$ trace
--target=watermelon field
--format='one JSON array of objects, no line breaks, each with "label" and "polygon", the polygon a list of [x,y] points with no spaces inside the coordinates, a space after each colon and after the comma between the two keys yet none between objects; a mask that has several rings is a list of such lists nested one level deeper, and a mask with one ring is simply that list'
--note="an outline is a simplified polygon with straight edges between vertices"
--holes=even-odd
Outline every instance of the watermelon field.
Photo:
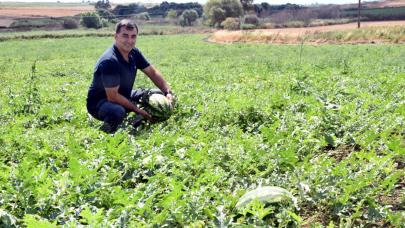
[{"label": "watermelon field", "polygon": [[[99,130],[101,123],[89,117],[86,110],[85,101],[95,62],[114,39],[106,37],[94,37],[5,41],[0,43],[0,227],[114,227],[250,227],[261,226],[284,227],[401,227],[405,222],[404,181],[405,143],[405,45],[317,45],[219,44],[205,42],[206,35],[189,35],[139,36],[137,45],[148,59],[161,71],[176,93],[178,104],[172,117],[168,121],[133,129],[129,123],[114,134],[107,134]],[[246,193],[261,186],[277,186],[289,192],[293,197],[278,202],[266,203],[256,199],[241,207],[236,207],[239,199]],[[153,87],[147,78],[139,71],[135,87]]]}]

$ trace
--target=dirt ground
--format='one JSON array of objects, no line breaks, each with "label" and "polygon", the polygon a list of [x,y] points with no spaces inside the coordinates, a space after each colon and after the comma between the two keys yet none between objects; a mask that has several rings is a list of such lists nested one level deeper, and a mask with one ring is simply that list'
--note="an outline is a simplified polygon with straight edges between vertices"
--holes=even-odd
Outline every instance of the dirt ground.
[{"label": "dirt ground", "polygon": [[87,5],[85,6],[79,6],[73,7],[75,6],[65,7],[0,7],[0,15],[3,17],[19,18],[26,17],[41,17],[39,16],[48,17],[56,17],[69,16],[73,16],[77,14],[85,12],[94,11],[94,6]]},{"label": "dirt ground", "polygon": [[[335,25],[325,26],[312,27],[300,28],[291,28],[269,29],[260,29],[248,31],[233,31],[221,30],[213,34],[208,40],[212,42],[226,43],[230,43],[240,41],[241,37],[246,36],[247,33],[252,36],[269,36],[274,35],[283,36],[287,36],[295,40],[294,38],[304,35],[323,32],[332,31],[337,31],[355,29],[357,28],[357,23],[350,23],[346,24]],[[385,27],[390,26],[405,26],[405,21],[379,21],[377,22],[362,22],[361,25],[362,28],[367,27],[376,27],[381,26]]]},{"label": "dirt ground", "polygon": [[15,19],[22,18],[29,18],[50,17],[54,17],[73,16],[82,13],[87,12],[94,11],[94,6],[88,5],[84,6],[70,6],[62,7],[64,6],[58,7],[0,7],[0,27],[8,27]]}]

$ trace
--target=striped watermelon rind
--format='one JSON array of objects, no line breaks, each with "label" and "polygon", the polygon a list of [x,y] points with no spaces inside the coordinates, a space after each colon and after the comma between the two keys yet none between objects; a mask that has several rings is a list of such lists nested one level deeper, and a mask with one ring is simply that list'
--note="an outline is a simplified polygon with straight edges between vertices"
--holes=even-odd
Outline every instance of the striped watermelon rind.
[{"label": "striped watermelon rind", "polygon": [[236,205],[236,208],[241,208],[249,204],[252,200],[257,200],[263,203],[276,203],[286,201],[294,201],[294,198],[290,192],[283,188],[274,186],[263,186],[265,187],[260,187],[244,194],[238,201]]},{"label": "striped watermelon rind", "polygon": [[151,95],[150,95],[147,104],[148,102],[148,107],[146,107],[146,111],[151,114],[153,118],[164,119],[168,119],[172,113],[173,111],[173,107],[165,96],[161,94],[156,93]]}]

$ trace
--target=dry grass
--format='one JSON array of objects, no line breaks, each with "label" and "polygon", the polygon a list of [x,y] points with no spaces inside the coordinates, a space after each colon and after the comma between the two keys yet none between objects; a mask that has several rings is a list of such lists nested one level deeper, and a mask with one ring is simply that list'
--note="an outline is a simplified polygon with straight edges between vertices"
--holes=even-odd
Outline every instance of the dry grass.
[{"label": "dry grass", "polygon": [[212,42],[226,43],[241,42],[279,43],[301,43],[303,39],[307,43],[319,44],[324,43],[405,43],[405,21],[393,21],[391,22],[364,22],[361,29],[355,29],[357,24],[353,23],[342,25],[323,26],[319,27],[301,28],[271,29],[264,29],[248,31],[219,31],[213,34],[208,40]]},{"label": "dry grass", "polygon": [[329,32],[310,34],[305,37],[308,42],[327,43],[399,43],[405,43],[405,26],[396,26],[394,27],[372,27],[356,30],[349,30],[343,31]]}]

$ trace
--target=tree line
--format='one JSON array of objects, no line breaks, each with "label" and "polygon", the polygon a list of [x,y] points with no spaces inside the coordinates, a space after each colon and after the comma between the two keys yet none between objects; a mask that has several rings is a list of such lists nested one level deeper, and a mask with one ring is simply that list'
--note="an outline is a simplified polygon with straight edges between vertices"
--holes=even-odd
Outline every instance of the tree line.
[{"label": "tree line", "polygon": [[[351,11],[347,9],[343,9],[338,5],[322,5],[310,7],[294,4],[271,5],[266,2],[257,4],[253,4],[253,0],[208,0],[204,6],[196,2],[180,3],[169,2],[165,1],[152,7],[148,8],[141,4],[133,3],[126,5],[117,5],[113,8],[108,0],[100,0],[95,3],[96,13],[93,12],[83,15],[82,23],[87,27],[101,27],[106,21],[114,23],[121,18],[131,17],[140,20],[149,20],[156,17],[169,19],[182,26],[192,26],[200,17],[203,23],[210,26],[228,29],[249,29],[259,27],[267,28],[265,24],[271,24],[272,27],[276,26],[289,27],[288,23],[292,23],[291,27],[296,27],[311,26],[312,21],[317,19],[328,20],[344,19],[344,17],[351,17]],[[384,12],[379,12],[370,11],[369,15],[363,14],[371,19],[374,18],[386,19],[388,14],[388,19],[405,17],[403,11],[398,11],[400,17],[396,14],[392,17],[392,11],[385,10]]]},{"label": "tree line", "polygon": [[203,17],[203,19],[208,25],[212,26],[221,27],[221,23],[230,17],[233,18],[241,17],[246,14],[266,15],[287,9],[297,9],[302,7],[295,4],[276,5],[274,6],[267,3],[253,4],[253,0],[209,0],[205,6],[202,5],[196,2],[180,3],[169,2],[165,1],[158,5],[148,8],[141,4],[133,3],[125,5],[119,4],[113,8],[108,0],[100,0],[95,3],[96,12],[99,17],[113,22],[115,18],[133,17],[136,19],[141,19],[148,20],[152,17],[161,17],[174,19],[178,19],[179,24],[183,26],[190,26],[199,18]]}]

